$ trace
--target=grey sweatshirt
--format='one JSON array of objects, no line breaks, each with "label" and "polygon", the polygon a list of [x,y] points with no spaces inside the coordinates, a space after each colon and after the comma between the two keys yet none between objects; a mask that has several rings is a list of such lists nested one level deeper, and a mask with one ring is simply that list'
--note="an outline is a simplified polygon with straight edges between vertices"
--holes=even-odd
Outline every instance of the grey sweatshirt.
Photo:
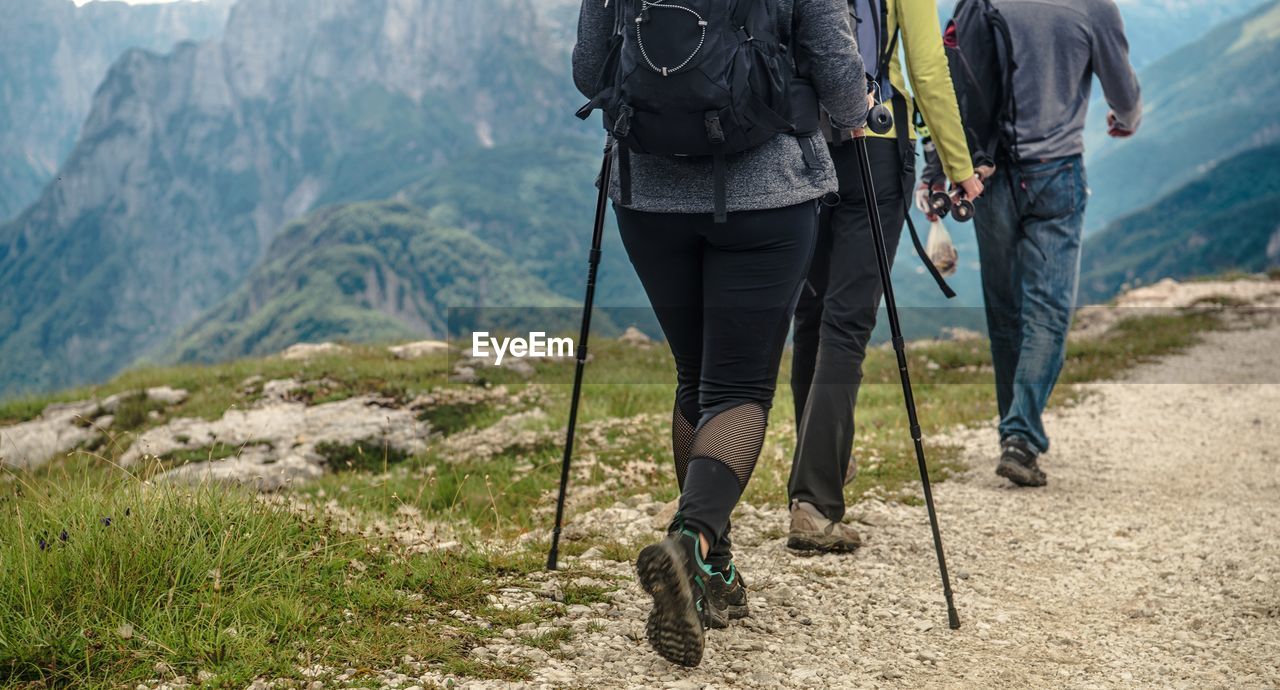
[{"label": "grey sweatshirt", "polygon": [[1121,16],[1114,0],[993,0],[993,4],[1008,20],[1014,46],[1018,152],[1023,160],[1053,159],[1083,153],[1083,137],[1093,74],[1098,76],[1108,103],[1122,128],[1136,132],[1142,117],[1141,93],[1137,77],[1129,61],[1128,45]]},{"label": "grey sweatshirt", "polygon": [[[808,54],[811,80],[825,109],[842,129],[860,126],[866,121],[865,75],[847,19],[846,0],[778,0],[782,35],[789,36],[793,52]],[[806,166],[798,140],[793,135],[781,134],[758,148],[727,158],[727,207],[730,212],[787,207],[815,199],[838,189],[836,173],[821,134],[812,137],[822,168],[814,171]],[[713,213],[712,165],[710,159],[645,155],[632,155],[632,209],[650,212]],[[582,0],[577,40],[573,54],[573,74],[578,90],[589,97],[602,67],[613,28],[615,0],[605,7],[605,0]],[[616,164],[610,184],[610,195],[616,204],[620,199]]]}]

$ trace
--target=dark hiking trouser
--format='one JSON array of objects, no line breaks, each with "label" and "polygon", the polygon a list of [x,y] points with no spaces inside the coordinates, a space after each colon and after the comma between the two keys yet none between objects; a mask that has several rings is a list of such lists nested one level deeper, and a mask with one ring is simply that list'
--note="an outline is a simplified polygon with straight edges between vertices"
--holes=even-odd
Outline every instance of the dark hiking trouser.
[{"label": "dark hiking trouser", "polygon": [[614,206],[623,242],[651,303],[675,359],[677,383],[673,428],[673,451],[681,484],[680,519],[706,537],[713,546],[708,562],[721,566],[729,560],[729,517],[749,479],[761,449],[787,331],[812,253],[817,227],[817,202],[806,202],[787,208],[730,213],[727,223],[715,224],[711,214],[647,213]]},{"label": "dark hiking trouser", "polygon": [[[843,487],[850,465],[855,432],[854,414],[868,342],[874,327],[883,292],[854,146],[848,145],[831,148],[840,181],[840,205],[822,210],[815,255],[807,280],[812,289],[803,289],[796,313],[791,384],[795,402],[797,426],[797,442],[789,484],[790,500],[812,503],[830,520],[841,521],[845,511]],[[898,246],[905,217],[905,199],[914,177],[905,169],[899,142],[870,136],[866,142],[891,266]]]}]

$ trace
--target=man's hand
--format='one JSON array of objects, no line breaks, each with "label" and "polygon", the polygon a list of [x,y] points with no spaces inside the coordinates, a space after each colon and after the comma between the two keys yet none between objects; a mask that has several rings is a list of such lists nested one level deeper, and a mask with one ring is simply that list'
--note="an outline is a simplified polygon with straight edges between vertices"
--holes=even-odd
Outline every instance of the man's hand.
[{"label": "man's hand", "polygon": [[1107,115],[1108,135],[1114,138],[1127,138],[1133,135],[1135,131],[1124,128],[1118,125],[1118,121],[1115,113],[1112,111]]},{"label": "man's hand", "polygon": [[955,185],[952,192],[957,191],[962,193],[964,197],[969,199],[970,201],[978,199],[985,191],[985,187],[979,175],[975,173],[973,176]]},{"label": "man's hand", "polygon": [[[865,128],[856,128],[849,131],[850,138],[861,138],[865,136]],[[871,93],[867,93],[867,109],[868,111],[876,105],[875,96]]]}]

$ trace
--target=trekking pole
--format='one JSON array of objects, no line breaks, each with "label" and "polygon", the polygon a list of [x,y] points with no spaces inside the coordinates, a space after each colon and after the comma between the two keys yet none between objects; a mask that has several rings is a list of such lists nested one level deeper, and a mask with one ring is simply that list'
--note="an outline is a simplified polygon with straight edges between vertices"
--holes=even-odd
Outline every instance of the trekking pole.
[{"label": "trekking pole", "polygon": [[578,411],[585,366],[587,359],[587,349],[598,271],[602,253],[602,244],[612,166],[612,155],[613,141],[611,135],[606,142],[599,181],[599,188],[589,260],[589,268],[580,333],[576,351],[576,365],[564,452],[563,456],[555,521],[547,564],[547,570],[557,570],[558,550],[562,527]]},{"label": "trekking pole", "polygon": [[855,137],[853,141],[868,213],[891,333],[893,345],[896,354],[912,438],[918,463],[936,554],[940,569],[950,629],[959,629],[960,622],[953,598],[938,521],[933,500],[922,440],[922,436],[909,375],[904,342],[892,285],[890,269],[882,224],[876,199],[865,135]]}]

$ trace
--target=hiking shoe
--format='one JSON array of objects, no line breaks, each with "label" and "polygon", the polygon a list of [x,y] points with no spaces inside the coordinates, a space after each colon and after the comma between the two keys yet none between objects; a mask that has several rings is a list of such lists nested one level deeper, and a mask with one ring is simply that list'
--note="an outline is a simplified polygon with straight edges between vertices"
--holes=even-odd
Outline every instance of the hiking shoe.
[{"label": "hiking shoe", "polygon": [[730,621],[744,618],[749,615],[745,582],[734,564],[730,563],[727,568],[713,572],[708,579],[707,592],[709,620],[709,627],[716,629],[727,628]]},{"label": "hiking shoe", "polygon": [[1016,436],[1011,436],[1002,442],[1002,455],[995,474],[1008,479],[1018,486],[1027,487],[1041,487],[1047,485],[1047,476],[1039,467],[1037,461],[1037,455],[1025,440]]},{"label": "hiking shoe", "polygon": [[637,577],[642,587],[654,600],[646,627],[646,636],[651,647],[666,660],[687,667],[699,666],[704,650],[704,630],[710,623],[707,596],[707,584],[712,570],[701,561],[699,536],[689,529],[670,533],[664,540],[642,550],[636,562]]},{"label": "hiking shoe", "polygon": [[787,547],[795,551],[821,553],[851,553],[861,546],[860,535],[851,527],[841,522],[829,520],[812,504],[800,501],[793,501],[790,512],[791,518]]}]

